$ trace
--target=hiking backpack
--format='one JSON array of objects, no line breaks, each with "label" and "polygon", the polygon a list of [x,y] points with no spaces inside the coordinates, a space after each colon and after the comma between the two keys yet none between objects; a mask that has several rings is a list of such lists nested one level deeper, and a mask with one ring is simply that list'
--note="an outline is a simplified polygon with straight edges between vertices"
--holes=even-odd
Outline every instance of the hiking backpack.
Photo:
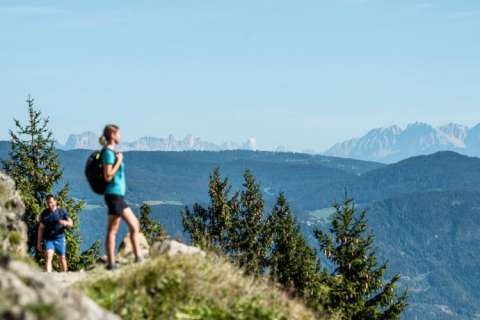
[{"label": "hiking backpack", "polygon": [[93,192],[100,195],[104,194],[106,190],[107,184],[104,177],[104,169],[102,157],[103,157],[104,149],[93,152],[87,160],[85,168],[85,175],[90,186]]}]

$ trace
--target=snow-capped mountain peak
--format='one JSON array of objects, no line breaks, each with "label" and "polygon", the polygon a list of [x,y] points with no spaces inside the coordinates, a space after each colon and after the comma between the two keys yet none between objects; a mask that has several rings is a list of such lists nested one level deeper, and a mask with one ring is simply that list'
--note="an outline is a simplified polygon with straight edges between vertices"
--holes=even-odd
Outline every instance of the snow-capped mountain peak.
[{"label": "snow-capped mountain peak", "polygon": [[438,127],[434,127],[427,123],[416,122],[408,125],[403,129],[396,125],[386,128],[378,128],[371,130],[362,137],[351,139],[341,143],[336,144],[324,153],[327,155],[385,162],[393,162],[416,155],[432,153],[438,151],[448,150],[466,153],[476,155],[480,149],[476,144],[474,136],[480,135],[480,126],[476,131],[460,124],[451,123]]}]

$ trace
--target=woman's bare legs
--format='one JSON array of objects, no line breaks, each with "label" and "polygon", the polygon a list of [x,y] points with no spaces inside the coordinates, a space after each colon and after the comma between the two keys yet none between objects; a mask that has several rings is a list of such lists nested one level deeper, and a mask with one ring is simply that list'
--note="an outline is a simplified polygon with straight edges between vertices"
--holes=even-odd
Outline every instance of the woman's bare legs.
[{"label": "woman's bare legs", "polygon": [[106,242],[106,247],[108,263],[111,266],[115,264],[115,253],[116,235],[118,231],[120,223],[120,216],[114,215],[108,215],[108,226]]},{"label": "woman's bare legs", "polygon": [[131,209],[132,208],[125,208],[122,213],[122,217],[127,224],[129,229],[130,234],[130,238],[132,245],[133,252],[136,258],[140,259],[144,257],[140,257],[139,236],[140,229],[138,220]]}]

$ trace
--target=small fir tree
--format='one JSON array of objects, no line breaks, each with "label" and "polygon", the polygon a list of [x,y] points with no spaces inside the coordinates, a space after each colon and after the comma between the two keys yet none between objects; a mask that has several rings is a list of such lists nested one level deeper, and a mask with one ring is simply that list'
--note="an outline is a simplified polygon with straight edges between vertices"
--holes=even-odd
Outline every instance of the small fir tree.
[{"label": "small fir tree", "polygon": [[188,207],[185,207],[182,217],[182,222],[184,227],[184,231],[189,234],[193,245],[195,245],[201,248],[206,248],[211,247],[213,242],[209,234],[209,230],[208,223],[210,219],[210,212],[197,203],[194,203],[192,212]]},{"label": "small fir tree", "polygon": [[398,296],[396,288],[400,277],[398,273],[385,283],[384,278],[387,268],[387,263],[378,265],[376,252],[372,249],[374,238],[373,233],[368,230],[366,215],[366,211],[362,211],[357,217],[355,205],[351,199],[346,199],[342,206],[338,204],[334,205],[336,212],[333,217],[329,234],[319,229],[315,230],[315,236],[319,242],[325,258],[331,262],[335,269],[328,279],[328,284],[330,288],[327,308],[332,311],[340,311],[346,319],[358,320],[367,319],[399,319],[402,313],[407,308],[407,291]]},{"label": "small fir tree", "polygon": [[248,274],[259,275],[263,273],[266,263],[271,240],[271,236],[264,217],[264,201],[260,186],[256,181],[251,171],[246,170],[244,174],[244,179],[243,190],[240,195],[240,209],[234,219],[230,237],[233,254],[235,259],[238,263]]},{"label": "small fir tree", "polygon": [[322,279],[322,274],[320,270],[320,263],[316,256],[315,250],[309,247],[293,217],[289,206],[282,192],[278,197],[271,215],[268,219],[268,223],[272,237],[272,241],[271,255],[269,261],[269,268],[271,277],[282,285],[295,296],[303,297],[308,304],[313,305],[318,305],[319,295],[323,292]]},{"label": "small fir tree", "polygon": [[155,241],[161,241],[167,238],[167,235],[162,225],[154,220],[150,216],[152,211],[151,206],[144,202],[140,209],[140,218],[139,220],[140,224],[140,228],[145,237],[151,246]]},{"label": "small fir tree", "polygon": [[190,234],[193,243],[203,248],[219,249],[228,253],[232,245],[230,239],[230,234],[233,222],[233,218],[237,213],[239,209],[238,192],[230,197],[231,186],[227,177],[222,180],[219,168],[216,168],[210,177],[209,186],[209,191],[210,203],[207,209],[198,204],[194,204],[192,212],[188,207],[184,209],[183,220],[184,230]]},{"label": "small fir tree", "polygon": [[[41,261],[44,257],[36,251],[37,232],[39,215],[46,206],[46,196],[54,192],[56,186],[62,178],[63,174],[55,147],[55,143],[52,132],[48,127],[49,120],[42,118],[41,112],[34,109],[34,100],[29,96],[27,100],[28,110],[28,121],[26,125],[22,125],[18,120],[14,119],[16,131],[10,129],[11,142],[10,159],[2,161],[4,169],[14,180],[26,207],[25,213],[23,218],[27,226],[28,238],[28,249],[31,255],[36,257],[37,261]],[[76,270],[85,266],[81,262],[89,260],[80,254],[80,237],[78,229],[79,224],[78,215],[84,206],[84,202],[75,200],[69,196],[70,189],[68,183],[60,188],[56,196],[58,202],[68,213],[74,223],[74,227],[66,231],[67,257],[70,269]]]}]

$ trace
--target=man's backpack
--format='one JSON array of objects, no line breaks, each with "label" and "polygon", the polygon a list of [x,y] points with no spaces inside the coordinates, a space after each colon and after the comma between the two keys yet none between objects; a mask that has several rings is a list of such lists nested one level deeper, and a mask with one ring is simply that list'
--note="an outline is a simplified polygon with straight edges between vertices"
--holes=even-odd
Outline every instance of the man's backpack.
[{"label": "man's backpack", "polygon": [[85,174],[88,182],[93,192],[98,193],[96,194],[102,195],[105,193],[106,189],[108,183],[105,181],[104,174],[103,158],[104,148],[100,151],[96,151],[91,154],[87,160],[85,168]]}]

